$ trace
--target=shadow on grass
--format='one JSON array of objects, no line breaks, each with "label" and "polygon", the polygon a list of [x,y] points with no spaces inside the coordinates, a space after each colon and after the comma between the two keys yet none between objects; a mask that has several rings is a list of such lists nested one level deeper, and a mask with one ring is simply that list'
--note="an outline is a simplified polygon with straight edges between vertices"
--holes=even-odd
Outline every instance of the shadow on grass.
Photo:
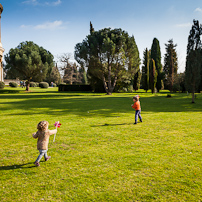
[{"label": "shadow on grass", "polygon": [[16,164],[9,166],[0,166],[0,170],[11,170],[20,169],[31,168],[36,167],[33,162],[31,163],[20,164]]},{"label": "shadow on grass", "polygon": [[125,125],[134,125],[134,123],[123,123],[119,124],[108,124],[98,125],[100,124],[96,125],[91,125],[91,127],[99,127],[112,126]]},{"label": "shadow on grass", "polygon": [[[80,93],[60,93],[50,92],[44,93],[38,92],[36,93],[34,92],[29,94],[16,94],[0,95],[1,103],[1,112],[5,112],[9,110],[11,115],[21,115],[40,114],[44,114],[57,115],[55,116],[70,114],[78,115],[82,117],[91,117],[95,116],[114,117],[119,114],[130,113],[134,113],[134,110],[130,107],[133,103],[131,95],[116,94],[116,96],[104,96],[104,94]],[[150,94],[146,95],[140,95],[140,100],[142,109],[142,113],[157,112],[185,112],[202,111],[202,100],[200,96],[196,101],[196,104],[191,104],[191,98],[187,97],[186,94],[176,94],[170,98],[166,98],[166,94],[160,94],[160,96],[155,96]]]}]

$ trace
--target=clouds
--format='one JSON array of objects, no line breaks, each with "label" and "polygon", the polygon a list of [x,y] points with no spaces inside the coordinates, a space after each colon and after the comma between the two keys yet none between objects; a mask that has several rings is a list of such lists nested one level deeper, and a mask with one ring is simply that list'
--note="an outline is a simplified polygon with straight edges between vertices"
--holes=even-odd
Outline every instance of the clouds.
[{"label": "clouds", "polygon": [[57,6],[61,4],[63,2],[60,0],[50,1],[46,2],[48,1],[43,2],[38,0],[26,0],[28,1],[24,1],[21,3],[26,4],[37,6],[37,5],[42,6],[46,6],[44,5],[51,6]]},{"label": "clouds", "polygon": [[62,21],[56,21],[58,20],[51,22],[46,22],[42,24],[34,25],[36,26],[30,25],[21,25],[21,28],[29,28],[37,30],[52,30],[52,31],[60,29],[65,29],[66,27],[65,28],[65,23]]},{"label": "clouds", "polygon": [[190,23],[183,23],[181,24],[177,24],[176,27],[183,28],[191,27],[192,24]]},{"label": "clouds", "polygon": [[202,14],[202,9],[198,7],[198,8],[195,9],[195,12],[198,12]]}]

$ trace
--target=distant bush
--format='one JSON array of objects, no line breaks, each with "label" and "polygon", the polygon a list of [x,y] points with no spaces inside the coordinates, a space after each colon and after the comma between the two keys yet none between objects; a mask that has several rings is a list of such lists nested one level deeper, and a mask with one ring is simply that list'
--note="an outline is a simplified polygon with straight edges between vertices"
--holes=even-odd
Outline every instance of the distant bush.
[{"label": "distant bush", "polygon": [[49,86],[50,85],[46,82],[40,82],[39,85],[39,87],[44,88],[48,88]]},{"label": "distant bush", "polygon": [[171,98],[172,97],[171,94],[167,94],[167,98]]},{"label": "distant bush", "polygon": [[34,82],[30,82],[30,87],[37,87],[37,84]]},{"label": "distant bush", "polygon": [[19,85],[15,82],[9,82],[9,86],[12,87],[13,87],[17,88],[18,86]]},{"label": "distant bush", "polygon": [[5,83],[1,81],[0,82],[0,89],[4,89],[5,85]]}]

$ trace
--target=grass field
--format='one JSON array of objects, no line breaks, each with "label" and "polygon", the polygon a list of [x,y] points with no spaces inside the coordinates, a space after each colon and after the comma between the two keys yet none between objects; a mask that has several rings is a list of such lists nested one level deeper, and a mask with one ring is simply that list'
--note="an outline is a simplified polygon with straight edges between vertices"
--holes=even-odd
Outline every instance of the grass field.
[{"label": "grass field", "polygon": [[[134,111],[131,107],[133,95],[138,93],[115,93],[110,96],[104,94],[57,92],[57,88],[42,89],[36,88],[31,88],[31,92],[25,92],[22,88],[12,89],[7,87],[0,91],[0,115],[1,119],[0,132],[0,198],[2,202],[19,201],[27,202],[34,201],[79,201],[114,202],[137,201],[141,202],[148,201],[174,201],[183,202],[202,201],[202,121],[202,94],[197,94],[196,103],[192,104],[190,95],[177,93],[166,99],[168,92],[164,91],[155,95],[139,91],[142,110],[143,123],[134,124]],[[55,143],[52,135],[50,139],[48,154],[52,157],[47,163],[42,159],[39,167],[35,167],[34,162],[39,154],[36,146],[37,140],[32,137],[32,133],[37,131],[36,126],[40,120],[47,120],[50,124],[49,129],[54,129],[54,122],[59,120],[62,124],[58,130]]]}]

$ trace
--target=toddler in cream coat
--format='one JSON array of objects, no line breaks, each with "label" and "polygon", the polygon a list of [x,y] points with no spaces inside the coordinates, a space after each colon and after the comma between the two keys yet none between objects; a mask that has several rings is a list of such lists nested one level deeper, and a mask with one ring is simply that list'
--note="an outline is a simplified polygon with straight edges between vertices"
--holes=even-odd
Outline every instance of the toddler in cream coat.
[{"label": "toddler in cream coat", "polygon": [[37,127],[38,131],[36,133],[32,134],[33,138],[38,138],[37,145],[37,149],[38,149],[40,154],[39,155],[34,164],[37,166],[40,166],[39,162],[44,155],[45,161],[46,161],[50,159],[51,157],[47,155],[49,139],[50,135],[57,133],[57,128],[53,130],[49,130],[48,128],[49,124],[47,121],[42,121],[38,123]]}]

